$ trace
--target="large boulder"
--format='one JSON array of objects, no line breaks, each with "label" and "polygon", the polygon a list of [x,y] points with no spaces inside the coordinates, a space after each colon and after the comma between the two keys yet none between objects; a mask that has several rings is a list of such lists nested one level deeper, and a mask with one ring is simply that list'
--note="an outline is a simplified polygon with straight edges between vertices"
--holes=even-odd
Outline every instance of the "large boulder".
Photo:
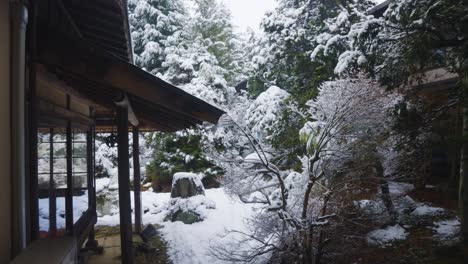
[{"label": "large boulder", "polygon": [[187,198],[192,197],[198,195],[205,195],[205,191],[199,175],[193,173],[183,172],[179,172],[174,174],[172,184],[171,194],[171,198]]},{"label": "large boulder", "polygon": [[167,221],[180,221],[186,224],[190,224],[202,221],[206,216],[206,210],[215,208],[215,203],[205,197],[205,191],[201,180],[201,176],[193,173],[180,172],[175,174],[174,173],[172,185],[171,196],[169,203],[168,213],[165,219]]}]

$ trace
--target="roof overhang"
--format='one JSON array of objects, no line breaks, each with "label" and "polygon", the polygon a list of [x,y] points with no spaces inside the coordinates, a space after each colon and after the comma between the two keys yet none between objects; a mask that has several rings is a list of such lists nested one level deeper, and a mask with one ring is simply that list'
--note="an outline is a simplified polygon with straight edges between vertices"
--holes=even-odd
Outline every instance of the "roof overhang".
[{"label": "roof overhang", "polygon": [[38,62],[64,82],[88,99],[96,104],[96,127],[107,128],[111,127],[114,123],[115,102],[121,100],[127,96],[139,121],[141,130],[154,130],[168,132],[172,132],[191,127],[204,122],[217,123],[218,119],[224,112],[200,99],[195,97],[124,60],[82,39],[70,39],[62,35],[47,32],[47,36],[42,37],[38,47]]}]

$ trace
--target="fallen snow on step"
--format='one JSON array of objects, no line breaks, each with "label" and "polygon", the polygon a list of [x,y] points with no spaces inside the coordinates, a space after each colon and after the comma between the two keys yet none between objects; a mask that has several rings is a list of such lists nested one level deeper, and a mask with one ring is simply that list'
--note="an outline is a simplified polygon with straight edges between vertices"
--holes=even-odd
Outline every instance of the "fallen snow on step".
[{"label": "fallen snow on step", "polygon": [[385,227],[387,228],[382,229],[378,229],[371,232],[367,235],[367,242],[371,245],[379,246],[380,247],[384,247],[389,246],[396,241],[402,240],[406,239],[407,235],[408,235],[405,230],[404,228],[397,224],[398,225],[390,226]]},{"label": "fallen snow on step", "polygon": [[436,222],[434,222],[434,226],[433,229],[435,232],[434,237],[439,240],[443,242],[457,242],[459,239],[458,235],[459,235],[461,228],[461,224],[459,220],[457,219],[453,219],[449,220],[444,220]]},{"label": "fallen snow on step", "polygon": [[437,215],[444,212],[445,210],[442,208],[429,206],[429,205],[424,204],[419,206],[410,214],[418,216],[432,216]]}]

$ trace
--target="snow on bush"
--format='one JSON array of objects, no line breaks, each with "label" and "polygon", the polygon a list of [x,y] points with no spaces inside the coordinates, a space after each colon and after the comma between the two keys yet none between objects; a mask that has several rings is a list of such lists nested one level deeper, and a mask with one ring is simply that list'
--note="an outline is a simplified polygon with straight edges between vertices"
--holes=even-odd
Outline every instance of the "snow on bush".
[{"label": "snow on bush", "polygon": [[390,226],[385,227],[387,228],[382,229],[378,229],[368,233],[367,238],[367,242],[371,245],[382,247],[386,247],[397,241],[406,239],[407,235],[408,235],[404,228],[397,224],[398,225]]},{"label": "snow on bush", "polygon": [[216,203],[212,200],[208,198],[204,195],[197,195],[192,197],[186,198],[172,198],[169,203],[168,210],[167,214],[175,213],[179,211],[186,212],[192,211],[196,213],[202,219],[206,219],[207,215],[207,209],[216,209]]},{"label": "snow on bush", "polygon": [[385,212],[385,206],[384,206],[382,201],[377,201],[364,199],[364,200],[355,201],[353,202],[356,207],[357,208],[362,212],[366,214],[375,214],[373,215],[381,214]]},{"label": "snow on bush", "polygon": [[282,111],[285,107],[285,101],[289,96],[290,94],[276,86],[272,86],[258,96],[254,102],[250,106],[247,110],[246,116],[247,124],[250,128],[254,136],[262,139],[267,137],[269,133],[274,129],[276,125],[275,121],[277,121],[280,119],[280,115]]}]

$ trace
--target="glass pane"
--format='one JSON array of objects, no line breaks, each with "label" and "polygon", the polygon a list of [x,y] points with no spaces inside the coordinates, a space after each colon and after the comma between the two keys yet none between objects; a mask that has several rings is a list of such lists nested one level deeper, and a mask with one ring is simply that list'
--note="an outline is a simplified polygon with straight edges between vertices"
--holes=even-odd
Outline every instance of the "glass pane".
[{"label": "glass pane", "polygon": [[[66,185],[66,161],[65,157],[66,151],[64,143],[55,143],[55,140],[62,140],[64,137],[63,133],[64,129],[39,128],[38,139],[38,180],[39,198],[38,202],[39,210],[39,222],[40,238],[53,238],[63,236],[65,227],[65,202],[64,197]],[[54,134],[52,143],[53,151],[51,152],[51,133]],[[52,161],[53,163],[53,172],[50,167]],[[53,157],[51,162],[51,153]]]},{"label": "glass pane", "polygon": [[63,190],[67,188],[67,186],[66,177],[67,177],[66,173],[58,173],[54,174],[54,182],[57,190],[58,189],[63,189]]},{"label": "glass pane", "polygon": [[56,158],[54,155],[54,169],[53,167],[54,173],[65,173],[67,172],[66,159],[64,158]]}]

